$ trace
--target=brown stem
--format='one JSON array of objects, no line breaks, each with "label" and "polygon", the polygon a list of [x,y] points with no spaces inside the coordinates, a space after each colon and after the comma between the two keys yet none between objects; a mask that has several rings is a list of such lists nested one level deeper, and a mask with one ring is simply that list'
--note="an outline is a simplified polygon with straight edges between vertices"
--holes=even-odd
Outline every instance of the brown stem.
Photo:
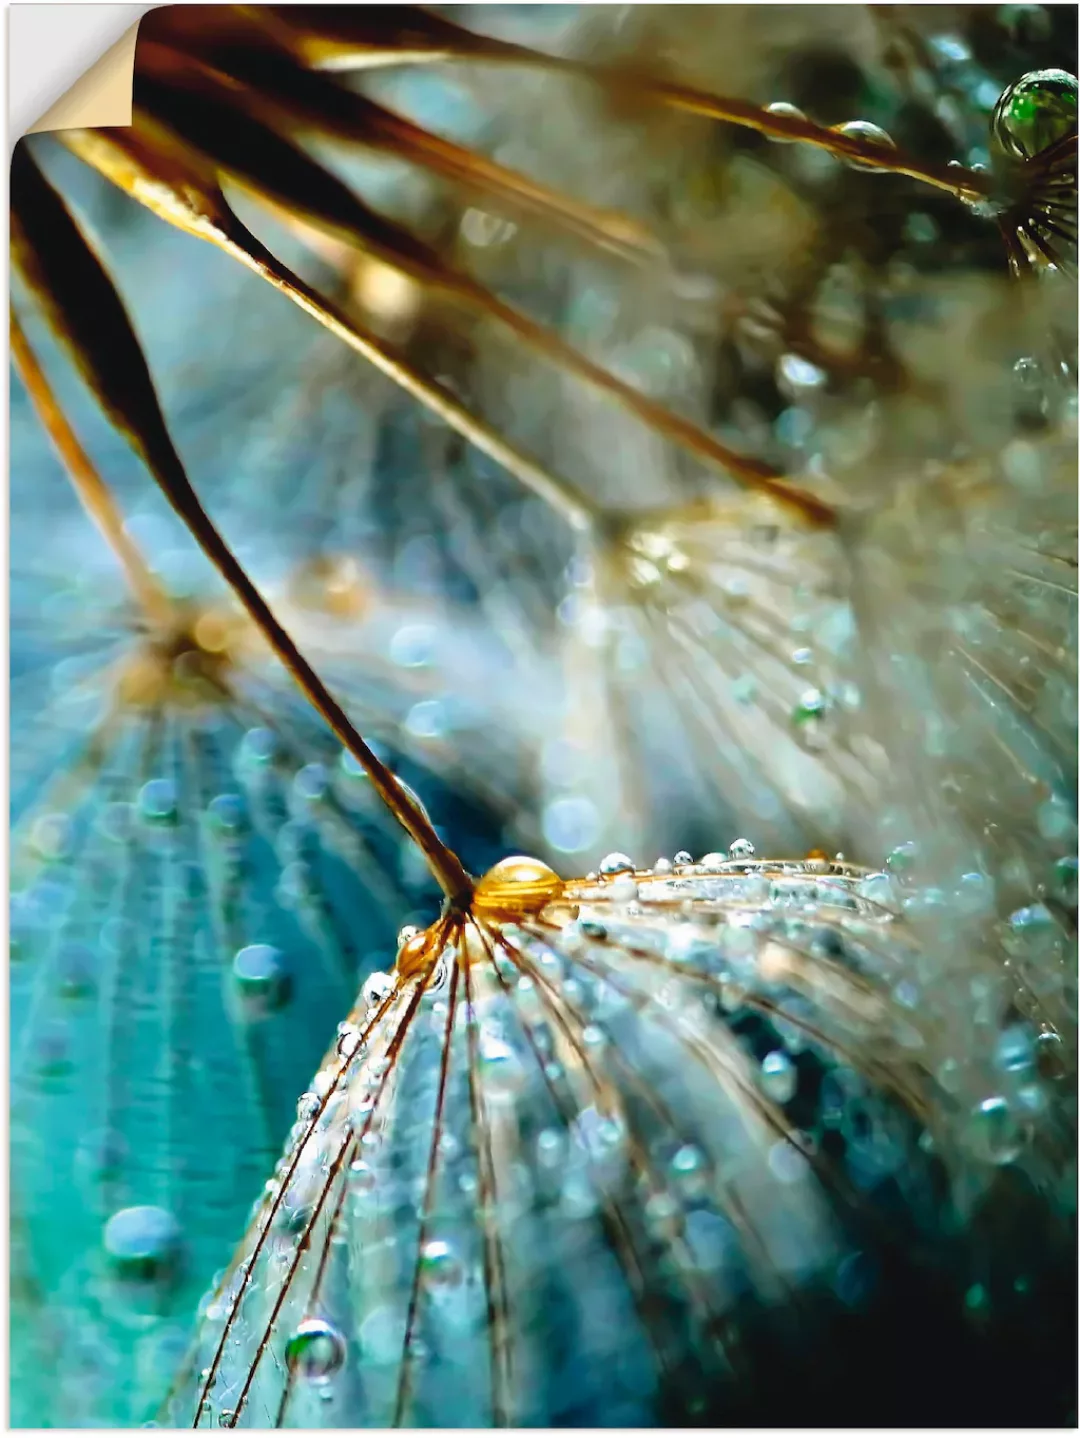
[{"label": "brown stem", "polygon": [[849,135],[801,117],[777,114],[748,102],[722,97],[679,84],[645,79],[622,80],[598,68],[591,68],[587,73],[611,89],[623,88],[634,94],[644,94],[673,109],[749,128],[776,140],[802,141],[827,151],[837,157],[888,173],[903,175],[944,191],[965,202],[977,202],[990,192],[990,176],[960,165],[937,166],[925,163],[895,147]]},{"label": "brown stem", "polygon": [[307,46],[300,21],[290,15],[283,41],[316,68],[346,69],[369,63],[380,50],[382,63],[433,64],[455,60],[532,68],[587,79],[615,97],[623,96],[636,103],[647,101],[687,113],[749,128],[776,139],[801,141],[867,167],[906,176],[952,194],[968,204],[987,197],[992,182],[990,176],[957,164],[937,167],[899,150],[835,131],[804,118],[776,114],[763,107],[650,75],[537,51],[521,45],[484,37],[450,22],[424,15],[416,30],[419,42],[399,47],[396,52],[383,36],[352,47],[356,53],[350,57],[350,42],[345,36],[323,36],[323,45]]},{"label": "brown stem", "polygon": [[367,773],[377,793],[419,847],[441,888],[455,908],[467,907],[474,884],[456,855],[442,842],[423,810],[390,770],[376,757],[274,614],[202,506],[184,474],[157,474],[167,497],[215,568],[232,590],[300,689]]},{"label": "brown stem", "polygon": [[133,595],[155,627],[164,629],[173,617],[172,607],[145,560],[125,530],[122,517],[111,492],[93,464],[67,420],[13,310],[10,317],[10,338],[12,359],[41,423],[60,458],[81,504],[118,559]]}]

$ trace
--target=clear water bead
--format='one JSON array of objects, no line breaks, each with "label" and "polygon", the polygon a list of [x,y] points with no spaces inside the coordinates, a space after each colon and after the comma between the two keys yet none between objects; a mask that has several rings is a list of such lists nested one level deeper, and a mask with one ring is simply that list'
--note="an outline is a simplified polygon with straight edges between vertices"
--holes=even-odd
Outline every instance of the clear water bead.
[{"label": "clear water bead", "polygon": [[176,821],[178,803],[176,786],[171,780],[163,778],[147,781],[140,791],[138,799],[138,809],[142,818],[150,823],[167,824]]},{"label": "clear water bead", "polygon": [[125,1276],[152,1279],[161,1277],[179,1258],[181,1231],[178,1221],[168,1210],[153,1206],[137,1206],[120,1210],[111,1216],[104,1228],[103,1245],[110,1260]]},{"label": "clear water bead", "polygon": [[[794,105],[787,102],[772,102],[765,107],[766,113],[779,119],[789,119],[804,122],[808,119],[804,112]],[[767,137],[777,143],[793,143],[797,137],[771,135]]]},{"label": "clear water bead", "polygon": [[1022,1131],[1005,1097],[998,1095],[986,1099],[974,1108],[971,1119],[971,1144],[973,1152],[985,1161],[998,1165],[1010,1164],[1020,1153],[1022,1146]]},{"label": "clear water bead", "polygon": [[728,857],[732,860],[745,860],[753,857],[756,851],[754,846],[748,839],[740,837],[736,839],[728,846]]},{"label": "clear water bead", "polygon": [[763,1092],[776,1103],[783,1104],[789,1102],[796,1092],[798,1080],[797,1069],[786,1053],[777,1050],[767,1054],[761,1063],[761,1087]]},{"label": "clear water bead", "polygon": [[311,1317],[303,1319],[286,1344],[285,1356],[290,1372],[307,1382],[327,1382],[343,1366],[346,1354],[346,1345],[342,1336],[334,1326],[324,1319]]},{"label": "clear water bead", "polygon": [[384,1001],[393,991],[395,987],[394,978],[388,973],[377,971],[368,976],[362,987],[361,994],[363,1000],[368,1009],[376,1007]]},{"label": "clear water bead", "polygon": [[616,878],[610,887],[611,898],[618,903],[630,903],[638,897],[638,886],[631,874],[623,874]]},{"label": "clear water bead", "polygon": [[455,1253],[450,1244],[443,1240],[433,1239],[425,1243],[421,1251],[421,1271],[428,1284],[441,1287],[453,1287],[460,1283],[462,1276],[462,1270]]},{"label": "clear water bead", "polygon": [[234,982],[242,997],[258,1001],[270,1007],[278,1007],[288,999],[290,984],[285,956],[275,947],[264,944],[252,944],[239,949],[234,958],[232,968]]},{"label": "clear water bead", "polygon": [[603,858],[599,866],[599,873],[603,876],[610,876],[627,872],[633,872],[634,866],[632,860],[624,854],[614,851]]},{"label": "clear water bead", "polygon": [[[895,149],[896,145],[891,136],[882,128],[870,122],[862,120],[853,120],[831,127],[835,133],[887,149]],[[878,167],[865,163],[853,158],[845,157],[846,162],[854,169],[880,172]]]},{"label": "clear water bead", "polygon": [[999,98],[991,119],[991,135],[997,146],[1012,159],[1023,160],[1031,158],[1076,129],[1077,120],[1077,78],[1065,71],[1058,69],[1046,69],[1027,73],[1008,87]]}]

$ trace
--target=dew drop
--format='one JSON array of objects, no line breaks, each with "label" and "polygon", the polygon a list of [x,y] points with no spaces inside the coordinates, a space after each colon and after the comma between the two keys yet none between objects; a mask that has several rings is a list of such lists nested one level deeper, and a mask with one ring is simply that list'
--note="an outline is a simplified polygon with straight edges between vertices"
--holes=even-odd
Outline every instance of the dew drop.
[{"label": "dew drop", "polygon": [[[765,106],[766,114],[782,119],[789,119],[804,122],[808,119],[804,112],[794,105],[788,102],[778,101]],[[794,143],[797,137],[791,136],[769,135],[768,138],[776,143]]]},{"label": "dew drop", "polygon": [[755,855],[755,847],[749,840],[740,837],[733,841],[728,849],[728,855],[731,860],[747,860]]},{"label": "dew drop", "polygon": [[102,1244],[111,1262],[124,1277],[145,1280],[157,1280],[166,1276],[174,1269],[180,1254],[181,1229],[175,1217],[165,1209],[152,1206],[137,1206],[120,1210],[112,1215],[105,1225]]},{"label": "dew drop", "polygon": [[998,1068],[1013,1074],[1018,1074],[1034,1067],[1036,1058],[1034,1035],[1022,1023],[1008,1027],[1000,1036],[996,1050],[995,1061]]},{"label": "dew drop", "polygon": [[329,787],[329,772],[322,763],[311,763],[301,768],[296,774],[293,780],[293,790],[299,800],[311,803],[318,802],[325,797]]},{"label": "dew drop", "polygon": [[524,1073],[518,1056],[506,1042],[494,1035],[486,1035],[482,1038],[479,1050],[479,1066],[484,1082],[485,1093],[497,1098],[511,1098],[518,1093],[524,1079]]},{"label": "dew drop", "polygon": [[214,828],[223,832],[234,832],[242,828],[245,817],[245,807],[241,797],[233,793],[223,793],[216,796],[208,805],[207,814]]},{"label": "dew drop", "polygon": [[278,1008],[288,1001],[291,983],[285,956],[281,951],[271,945],[256,943],[241,948],[234,957],[232,968],[234,982],[242,997],[268,1009]]},{"label": "dew drop", "polygon": [[243,762],[254,765],[267,765],[274,759],[278,751],[278,738],[271,729],[259,727],[247,731],[240,745],[240,757]]},{"label": "dew drop", "polygon": [[160,778],[146,782],[140,790],[137,803],[139,813],[145,821],[158,824],[170,824],[175,822],[178,816],[177,807],[178,803],[176,785],[170,779]]},{"label": "dew drop", "polygon": [[[889,134],[882,128],[870,122],[862,120],[854,120],[831,127],[835,133],[842,135],[887,149],[896,149],[895,143]],[[845,161],[851,168],[866,171],[881,172],[879,167],[845,156]]]},{"label": "dew drop", "polygon": [[476,906],[485,912],[508,918],[542,910],[561,889],[561,881],[555,871],[538,859],[518,855],[505,858],[493,866],[477,884],[474,897]]},{"label": "dew drop", "polygon": [[977,1156],[993,1164],[1002,1165],[1010,1163],[1019,1155],[1022,1145],[1022,1133],[1006,1099],[999,1095],[984,1100],[973,1109],[971,1125],[971,1145]]},{"label": "dew drop", "polygon": [[624,874],[616,878],[610,886],[609,891],[611,898],[617,903],[631,903],[638,897],[638,886],[632,875]]},{"label": "dew drop", "polygon": [[341,1369],[345,1361],[346,1347],[343,1337],[333,1325],[321,1318],[310,1317],[303,1319],[286,1344],[285,1357],[290,1372],[306,1382],[326,1382]]},{"label": "dew drop", "polygon": [[789,1102],[794,1096],[798,1082],[798,1073],[796,1067],[785,1052],[778,1050],[768,1053],[761,1063],[761,1087],[764,1093],[775,1102],[782,1104]]},{"label": "dew drop", "polygon": [[448,1288],[457,1286],[462,1280],[462,1268],[451,1245],[444,1240],[434,1239],[425,1243],[421,1251],[421,1270],[427,1282],[433,1286]]},{"label": "dew drop", "polygon": [[384,972],[376,971],[368,976],[362,987],[361,994],[362,999],[369,1010],[378,1006],[394,991],[395,981],[392,975]]},{"label": "dew drop", "polygon": [[634,866],[632,860],[624,854],[619,852],[611,852],[600,861],[599,872],[602,876],[610,876],[626,872],[633,872]]},{"label": "dew drop", "polygon": [[991,119],[991,134],[994,141],[1006,155],[1016,160],[1030,159],[1075,129],[1077,122],[1077,78],[1062,69],[1046,69],[1030,72],[1008,86],[999,98]]}]

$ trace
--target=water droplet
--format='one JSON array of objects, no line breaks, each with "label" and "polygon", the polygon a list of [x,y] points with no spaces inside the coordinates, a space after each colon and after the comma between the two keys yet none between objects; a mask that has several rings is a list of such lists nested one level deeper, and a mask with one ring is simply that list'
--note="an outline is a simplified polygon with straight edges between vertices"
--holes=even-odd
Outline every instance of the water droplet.
[{"label": "water droplet", "polygon": [[1020,1153],[1022,1146],[1022,1133],[1008,1102],[1004,1097],[997,1095],[984,1100],[972,1110],[971,1146],[977,1156],[993,1164],[1002,1165],[1012,1162]]},{"label": "water droplet", "polygon": [[421,1268],[423,1275],[429,1284],[445,1288],[457,1286],[462,1280],[462,1268],[451,1245],[442,1240],[434,1239],[425,1243],[421,1251]]},{"label": "water droplet", "polygon": [[216,796],[208,805],[207,813],[211,823],[219,831],[234,832],[242,828],[245,820],[245,808],[243,800],[239,795],[231,793],[223,793]]},{"label": "water droplet", "polygon": [[1016,160],[1030,159],[1077,127],[1077,78],[1061,69],[1046,69],[1027,73],[1005,89],[994,110],[990,125],[992,138],[1005,154]]},{"label": "water droplet", "polygon": [[613,852],[605,856],[601,861],[599,867],[599,873],[604,876],[609,876],[625,872],[633,872],[634,866],[632,860],[624,854],[619,852]]},{"label": "water droplet", "polygon": [[[882,128],[870,122],[862,120],[855,120],[831,127],[835,133],[859,140],[888,149],[896,149],[895,143],[889,134]],[[845,157],[846,163],[857,170],[881,172],[880,168],[852,158]]]},{"label": "water droplet", "polygon": [[509,856],[492,867],[477,884],[474,897],[477,907],[488,913],[511,919],[522,914],[539,912],[561,891],[562,883],[555,871],[541,861],[527,856]]},{"label": "water droplet", "polygon": [[785,1052],[778,1050],[768,1053],[761,1063],[761,1087],[764,1093],[775,1102],[782,1104],[789,1102],[794,1096],[798,1083],[798,1073],[796,1067]]},{"label": "water droplet", "polygon": [[[765,107],[767,113],[781,119],[788,119],[805,122],[807,118],[804,112],[794,105],[787,102],[779,101],[770,104]],[[777,143],[793,143],[797,137],[771,135],[767,137]]]},{"label": "water droplet", "polygon": [[1053,891],[1060,902],[1071,908],[1076,908],[1078,899],[1078,862],[1075,856],[1066,856],[1056,862],[1054,868]]},{"label": "water droplet", "polygon": [[376,1186],[376,1176],[369,1164],[365,1160],[357,1159],[351,1163],[349,1172],[350,1176],[350,1184],[354,1191],[360,1194],[366,1194],[372,1192]]},{"label": "water droplet", "polygon": [[999,1068],[1010,1073],[1021,1073],[1033,1067],[1036,1059],[1034,1034],[1024,1025],[1018,1024],[1009,1027],[1000,1036],[996,1051],[996,1063]]},{"label": "water droplet", "polygon": [[898,906],[892,879],[888,874],[879,872],[871,874],[860,880],[856,886],[856,892],[860,898],[875,906],[894,912]]},{"label": "water droplet", "polygon": [[403,723],[407,732],[418,738],[436,739],[445,734],[449,727],[446,703],[437,699],[426,699],[418,702],[410,708]]},{"label": "water droplet", "polygon": [[793,711],[792,716],[793,722],[799,726],[807,726],[821,721],[824,717],[826,710],[826,702],[824,694],[816,688],[811,688],[804,691]]},{"label": "water droplet", "polygon": [[350,1059],[355,1055],[360,1045],[361,1035],[361,1030],[352,1024],[343,1023],[338,1025],[338,1035],[336,1049],[339,1056],[344,1059]]},{"label": "water droplet", "polygon": [[679,851],[674,855],[673,862],[674,866],[679,867],[687,866],[693,864],[693,856],[687,851]]},{"label": "water droplet", "polygon": [[72,826],[67,814],[50,814],[38,818],[32,826],[30,840],[33,847],[41,857],[52,860],[62,858],[70,852],[72,839]]},{"label": "water droplet", "polygon": [[511,1099],[519,1092],[525,1076],[522,1066],[517,1054],[506,1042],[496,1035],[487,1034],[482,1037],[479,1049],[479,1064],[484,1083],[484,1093],[499,1099]]},{"label": "water droplet", "polygon": [[886,861],[887,868],[894,873],[909,873],[913,868],[917,858],[917,846],[913,841],[909,841],[896,847],[889,855]]},{"label": "water droplet", "polygon": [[258,943],[245,946],[236,953],[232,967],[234,981],[242,997],[268,1009],[278,1008],[287,1001],[292,986],[285,955],[272,945]]},{"label": "water droplet", "polygon": [[178,817],[177,808],[178,803],[176,785],[170,779],[160,778],[146,782],[140,790],[137,803],[138,810],[142,818],[148,822],[160,824],[174,823]]},{"label": "water droplet", "polygon": [[297,1102],[297,1116],[298,1124],[306,1126],[319,1112],[321,1108],[321,1100],[318,1094],[312,1091],[307,1091],[301,1095]]},{"label": "water droplet", "polygon": [[369,1010],[378,1006],[395,990],[395,980],[391,974],[377,971],[368,976],[362,987],[361,994],[362,999]]},{"label": "water droplet", "polygon": [[389,646],[389,656],[392,662],[403,667],[415,668],[424,667],[431,664],[435,654],[437,631],[433,626],[426,624],[410,624],[403,626],[394,633]]},{"label": "water droplet", "polygon": [[111,1216],[104,1228],[103,1243],[107,1255],[124,1277],[149,1281],[166,1277],[175,1269],[180,1253],[181,1229],[175,1217],[165,1209],[152,1206],[138,1206],[120,1210]]},{"label": "water droplet", "polygon": [[673,1175],[681,1179],[693,1175],[699,1174],[705,1167],[705,1156],[699,1148],[692,1144],[684,1144],[677,1150],[671,1161],[671,1170]]},{"label": "water droplet", "polygon": [[329,772],[322,763],[312,763],[302,767],[296,774],[293,781],[293,789],[298,799],[305,802],[316,803],[325,797],[329,787]]},{"label": "water droplet", "polygon": [[345,1341],[337,1329],[323,1318],[310,1317],[303,1319],[286,1344],[285,1356],[289,1371],[304,1381],[322,1383],[332,1378],[343,1366],[346,1355]]},{"label": "water droplet", "polygon": [[85,945],[70,943],[62,945],[57,956],[57,992],[63,999],[78,1000],[93,997],[97,989],[96,973],[97,961],[93,950]]},{"label": "water droplet", "polygon": [[826,382],[828,377],[825,371],[802,357],[791,352],[782,356],[777,363],[778,381],[783,389],[796,398],[804,391],[820,389]]},{"label": "water droplet", "polygon": [[638,897],[638,885],[632,875],[624,874],[616,878],[609,887],[610,898],[617,903],[631,903]]},{"label": "water droplet", "polygon": [[728,855],[731,860],[745,860],[753,857],[756,851],[754,845],[745,838],[738,838],[729,845]]},{"label": "water droplet", "polygon": [[278,753],[278,738],[271,729],[259,727],[248,731],[241,742],[240,749],[240,757],[243,762],[254,765],[265,765],[270,763]]}]

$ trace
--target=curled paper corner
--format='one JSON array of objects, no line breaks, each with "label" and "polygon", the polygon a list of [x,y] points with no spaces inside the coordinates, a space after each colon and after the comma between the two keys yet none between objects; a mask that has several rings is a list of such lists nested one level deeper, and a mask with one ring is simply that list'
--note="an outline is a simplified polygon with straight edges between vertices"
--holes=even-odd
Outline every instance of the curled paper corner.
[{"label": "curled paper corner", "polygon": [[137,38],[142,17],[157,6],[142,4],[37,4],[9,6],[9,133],[12,144],[24,135],[67,128],[125,126],[131,124],[133,75]]},{"label": "curled paper corner", "polygon": [[129,126],[132,122],[133,74],[136,44],[140,21],[136,23],[113,45],[34,123],[27,128],[27,134],[76,127],[83,128],[117,126]]}]

